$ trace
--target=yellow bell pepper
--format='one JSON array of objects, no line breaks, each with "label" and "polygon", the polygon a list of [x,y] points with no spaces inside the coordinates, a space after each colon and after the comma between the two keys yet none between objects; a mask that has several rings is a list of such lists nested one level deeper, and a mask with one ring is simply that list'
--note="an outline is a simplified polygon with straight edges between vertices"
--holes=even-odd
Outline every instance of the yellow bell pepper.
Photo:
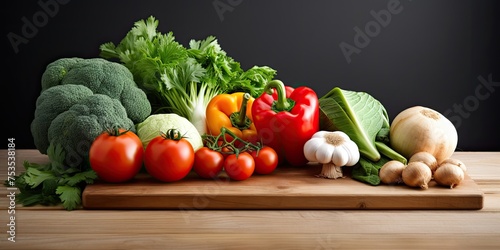
[{"label": "yellow bell pepper", "polygon": [[230,94],[220,94],[211,99],[207,106],[206,113],[206,118],[208,133],[215,136],[219,135],[222,127],[224,127],[243,140],[251,142],[257,142],[257,132],[253,121],[251,112],[254,99],[250,94],[242,92],[238,92]]}]

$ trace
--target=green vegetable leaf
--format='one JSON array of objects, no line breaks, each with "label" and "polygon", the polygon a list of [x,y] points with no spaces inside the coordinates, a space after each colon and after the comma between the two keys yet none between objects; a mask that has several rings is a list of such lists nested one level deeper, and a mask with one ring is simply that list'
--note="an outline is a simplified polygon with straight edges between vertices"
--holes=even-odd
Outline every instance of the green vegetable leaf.
[{"label": "green vegetable leaf", "polygon": [[41,191],[43,196],[49,196],[54,194],[58,186],[58,180],[55,178],[51,178],[53,179],[48,179],[43,182],[42,189]]},{"label": "green vegetable leaf", "polygon": [[47,164],[47,169],[48,171],[52,171],[56,174],[54,175],[59,175],[65,171],[64,160],[65,162],[65,152],[63,146],[59,144],[55,145],[54,144],[50,144],[47,150],[47,156],[49,157],[50,163],[51,164]]},{"label": "green vegetable leaf", "polygon": [[378,101],[368,94],[364,92],[359,92],[344,90],[336,87],[324,96],[320,98],[320,108],[322,115],[320,125],[322,129],[333,131],[340,130],[346,133],[358,146],[361,155],[373,161],[378,161],[381,157],[375,145],[375,140],[384,123],[385,115],[385,109]]},{"label": "green vegetable leaf", "polygon": [[258,96],[262,93],[264,85],[274,77],[276,71],[268,67],[254,67],[245,72],[237,61],[230,57],[221,47],[215,36],[209,36],[201,40],[192,39],[189,43],[189,49],[176,42],[173,32],[163,33],[157,30],[159,21],[151,16],[146,20],[136,21],[133,27],[117,45],[110,42],[100,45],[101,57],[108,59],[118,59],[131,71],[138,86],[147,93],[155,113],[175,113],[186,118],[195,125],[201,135],[206,133],[205,114],[207,104],[216,94],[231,92],[235,90],[244,90],[254,97]]},{"label": "green vegetable leaf", "polygon": [[77,186],[82,183],[88,184],[92,184],[97,177],[98,177],[96,173],[96,172],[91,169],[83,172],[79,172],[71,176],[71,175],[64,178],[64,183],[65,181],[66,185],[73,186]]},{"label": "green vegetable leaf", "polygon": [[92,184],[98,175],[91,169],[83,171],[76,167],[68,167],[64,164],[65,152],[62,146],[50,144],[47,152],[50,162],[46,164],[31,163],[27,161],[24,162],[25,171],[18,176],[16,176],[15,185],[19,190],[19,194],[16,197],[17,201],[25,206],[42,205],[57,205],[62,203],[63,207],[68,210],[72,210],[78,207],[81,203],[81,195],[83,188],[88,184]]},{"label": "green vegetable leaf", "polygon": [[45,196],[44,194],[40,193],[34,193],[36,192],[31,193],[24,191],[26,192],[21,192],[16,198],[22,205],[27,207],[30,206],[39,205],[37,204],[44,205],[54,205],[59,203],[60,202],[58,197],[54,197],[57,199],[53,199],[55,198],[51,196]]},{"label": "green vegetable leaf", "polygon": [[230,88],[234,84],[230,81],[244,71],[240,68],[240,64],[226,54],[226,53],[221,47],[217,39],[213,36],[208,36],[206,39],[201,41],[191,40],[189,44],[190,48],[187,53],[191,55],[207,70],[207,74],[202,81],[214,86],[218,85],[223,90]]},{"label": "green vegetable leaf", "polygon": [[389,160],[397,160],[406,164],[407,159],[388,146],[390,141],[389,135],[390,125],[388,115],[384,106],[377,100],[367,93],[344,90],[336,87],[319,99],[320,109],[320,129],[331,131],[339,130],[345,132],[357,145],[361,155],[359,163],[353,168],[352,175],[354,179],[374,185],[378,185],[380,181],[378,174],[379,169]]},{"label": "green vegetable leaf", "polygon": [[376,141],[375,144],[377,148],[382,154],[383,155],[390,157],[388,158],[390,159],[399,161],[405,164],[407,163],[407,159],[405,157],[398,153],[387,145],[388,144],[378,141]]},{"label": "green vegetable leaf", "polygon": [[26,170],[25,175],[23,175],[23,178],[26,184],[30,185],[33,188],[35,188],[45,181],[50,179],[54,179],[55,177],[53,173],[48,171],[42,171],[34,167],[28,167]]},{"label": "green vegetable leaf", "polygon": [[63,146],[59,144],[55,145],[54,144],[50,144],[47,150],[47,155],[52,164],[57,164],[62,165],[65,159],[65,152]]},{"label": "green vegetable leaf", "polygon": [[352,178],[356,180],[370,184],[375,186],[380,184],[379,171],[384,164],[390,160],[388,157],[382,156],[378,162],[373,162],[368,160],[364,158],[360,158],[359,164],[355,165],[352,170]]},{"label": "green vegetable leaf", "polygon": [[191,84],[195,84],[201,81],[201,79],[205,74],[206,70],[198,63],[193,58],[189,58],[174,67],[166,68],[160,77],[165,86],[167,91],[180,91],[179,95],[188,95],[188,86]]},{"label": "green vegetable leaf", "polygon": [[59,197],[62,202],[64,207],[68,210],[72,210],[78,207],[81,203],[81,189],[78,187],[67,185],[63,185],[65,186],[58,186],[56,192],[59,196]]},{"label": "green vegetable leaf", "polygon": [[232,87],[233,88],[226,91],[230,93],[235,92],[245,92],[250,93],[252,97],[256,98],[262,94],[265,86],[269,81],[273,79],[276,74],[276,70],[275,70],[267,66],[258,67],[260,66],[255,66],[242,73],[237,79],[233,80],[233,83],[237,83]]}]

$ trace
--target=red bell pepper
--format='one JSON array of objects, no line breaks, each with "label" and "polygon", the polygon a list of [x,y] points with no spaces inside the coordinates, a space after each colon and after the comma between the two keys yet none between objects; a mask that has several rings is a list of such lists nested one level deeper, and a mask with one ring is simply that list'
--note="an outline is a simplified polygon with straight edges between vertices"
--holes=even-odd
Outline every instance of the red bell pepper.
[{"label": "red bell pepper", "polygon": [[252,106],[252,111],[253,121],[256,127],[258,135],[262,143],[273,148],[278,154],[280,165],[286,161],[290,166],[300,166],[304,165],[308,162],[304,155],[303,148],[304,144],[311,138],[313,134],[319,130],[319,103],[317,95],[312,89],[304,86],[299,87],[295,89],[284,85],[280,80],[272,80],[265,86],[263,94],[255,99]]}]

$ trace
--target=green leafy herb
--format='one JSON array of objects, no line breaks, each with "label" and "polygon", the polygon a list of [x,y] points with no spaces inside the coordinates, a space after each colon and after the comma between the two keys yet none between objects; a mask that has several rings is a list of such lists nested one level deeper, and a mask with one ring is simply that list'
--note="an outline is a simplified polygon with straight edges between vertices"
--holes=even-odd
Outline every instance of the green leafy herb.
[{"label": "green leafy herb", "polygon": [[173,32],[163,33],[157,30],[159,22],[152,16],[147,19],[135,22],[134,26],[121,41],[117,46],[111,42],[100,45],[101,57],[108,59],[118,59],[131,71],[138,86],[146,92],[156,113],[162,113],[172,112],[186,118],[193,123],[201,134],[205,134],[205,124],[206,118],[205,111],[208,103],[216,94],[240,91],[245,91],[256,97],[262,93],[264,85],[274,77],[277,71],[267,66],[261,67],[255,66],[244,72],[239,63],[232,58],[222,49],[215,36],[209,36],[203,40],[190,40],[188,49],[176,41]]},{"label": "green leafy herb", "polygon": [[388,159],[392,159],[400,161],[406,164],[407,159],[388,146],[390,125],[387,113],[383,105],[377,100],[367,93],[345,90],[336,87],[320,98],[320,129],[332,131],[339,130],[344,132],[357,144],[360,151],[361,158],[359,162],[352,170],[352,178],[377,186],[380,182],[378,175],[378,171]]},{"label": "green leafy herb", "polygon": [[62,146],[58,145],[54,146],[50,144],[47,154],[50,160],[48,164],[31,163],[27,161],[24,162],[25,171],[18,176],[16,176],[15,185],[20,192],[16,197],[17,201],[25,206],[42,205],[57,205],[61,204],[65,209],[70,210],[78,208],[81,204],[81,194],[85,186],[94,182],[97,177],[96,173],[91,169],[83,171],[75,167],[66,167],[64,163],[65,153]]}]

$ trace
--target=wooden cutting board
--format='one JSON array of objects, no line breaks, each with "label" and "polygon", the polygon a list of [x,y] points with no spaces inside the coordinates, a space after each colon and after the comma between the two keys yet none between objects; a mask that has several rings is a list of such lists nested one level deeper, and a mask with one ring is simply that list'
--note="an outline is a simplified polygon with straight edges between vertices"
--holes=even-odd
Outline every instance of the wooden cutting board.
[{"label": "wooden cutting board", "polygon": [[310,165],[305,167],[297,168],[281,167],[269,175],[254,175],[245,181],[233,181],[223,174],[217,179],[201,179],[193,172],[184,179],[173,183],[163,183],[155,180],[145,173],[139,174],[133,181],[121,184],[97,183],[87,186],[82,194],[83,206],[87,209],[483,209],[483,193],[472,179],[467,174],[464,181],[454,189],[438,186],[432,180],[427,191],[402,185],[386,185],[372,186],[352,179],[348,176],[341,179],[327,179],[315,177],[320,171],[321,165]]}]

